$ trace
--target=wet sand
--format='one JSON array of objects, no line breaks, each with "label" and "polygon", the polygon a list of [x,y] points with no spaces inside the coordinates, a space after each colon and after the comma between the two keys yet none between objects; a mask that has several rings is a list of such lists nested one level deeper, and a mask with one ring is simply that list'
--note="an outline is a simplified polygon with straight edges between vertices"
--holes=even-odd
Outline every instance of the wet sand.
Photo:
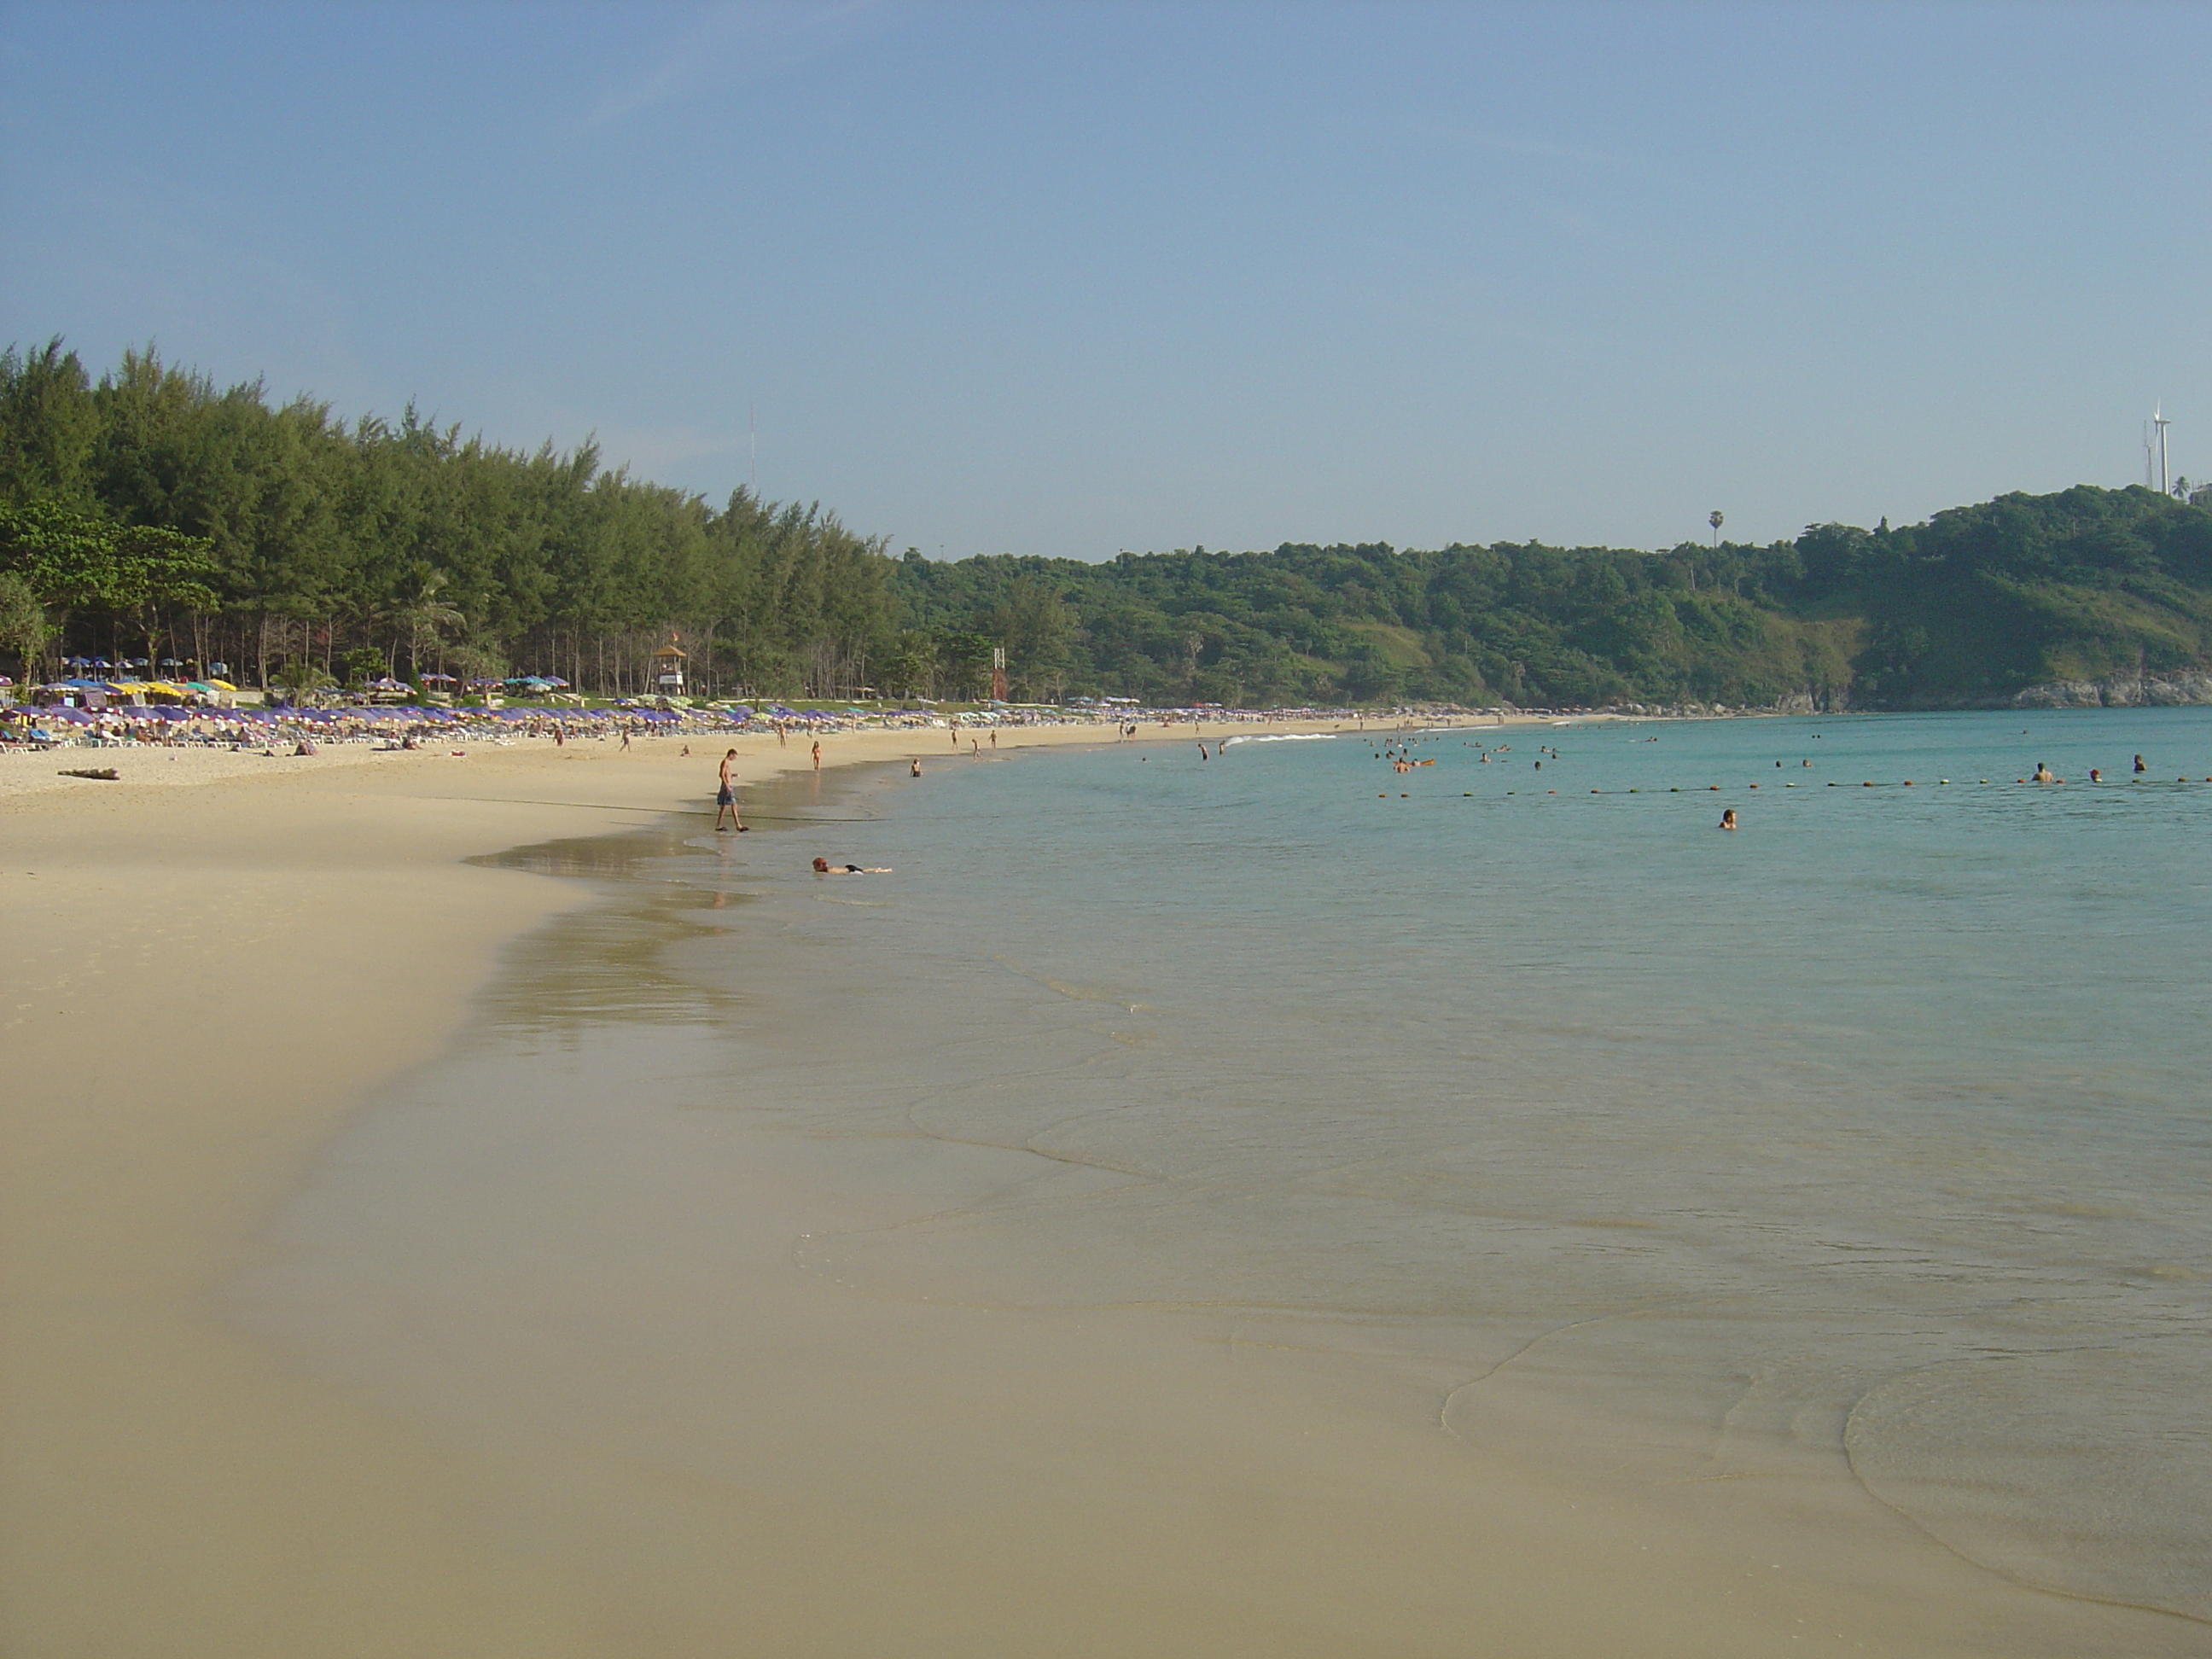
[{"label": "wet sand", "polygon": [[[0,1649],[12,1655],[514,1654],[626,1650],[566,1623],[567,1592],[544,1563],[484,1534],[478,1500],[485,1474],[436,1439],[310,1378],[222,1316],[217,1289],[254,1258],[266,1219],[369,1085],[436,1054],[452,1038],[507,941],[589,896],[572,882],[463,861],[520,843],[638,827],[679,810],[709,823],[716,744],[645,739],[626,755],[614,743],[469,744],[467,759],[337,745],[313,760],[192,750],[69,750],[0,756],[0,1033],[6,1056],[0,1199]],[[928,733],[833,734],[823,745],[831,765],[933,753]],[[749,782],[807,764],[805,744],[738,739]],[[1001,733],[1004,745],[1097,741],[1095,731]],[[116,783],[58,777],[61,767],[100,763],[123,772]]]},{"label": "wet sand", "polygon": [[[703,1108],[721,1101],[749,1028],[763,1071],[794,1062],[741,1020],[651,971],[696,904],[546,878],[561,860],[459,861],[502,847],[650,828],[666,809],[698,812],[702,762],[501,750],[464,763],[400,755],[391,769],[215,785],[202,791],[89,785],[7,804],[7,1432],[3,1644],[10,1655],[1753,1654],[1833,1643],[1839,1649],[1936,1654],[2185,1650],[2197,1632],[2023,1591],[1932,1547],[1908,1523],[1839,1513],[1777,1544],[1747,1525],[1736,1493],[1675,1493],[1665,1504],[1571,1486],[1444,1430],[1436,1377],[1390,1355],[1302,1342],[1296,1320],[935,1305],[859,1293],[807,1267],[804,1241],[823,1231],[896,1224],[1037,1180],[1036,1159],[997,1150],[902,1137],[781,1133]],[[368,1265],[323,1302],[303,1257]]]}]

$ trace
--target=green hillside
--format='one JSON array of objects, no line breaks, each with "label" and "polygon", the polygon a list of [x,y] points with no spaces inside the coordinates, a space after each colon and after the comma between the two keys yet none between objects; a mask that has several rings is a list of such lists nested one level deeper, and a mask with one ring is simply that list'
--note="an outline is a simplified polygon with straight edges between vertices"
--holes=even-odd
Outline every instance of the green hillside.
[{"label": "green hillside", "polygon": [[2114,491],[2085,486],[2050,496],[2009,495],[1902,529],[1820,526],[1770,547],[1684,545],[1657,553],[1507,544],[1400,552],[1385,546],[1284,546],[1267,553],[1127,555],[1102,565],[1010,556],[937,564],[908,555],[893,583],[905,617],[926,630],[970,628],[1018,646],[1012,660],[1033,694],[1063,687],[1237,704],[1413,699],[1579,706],[1624,702],[1908,708],[2002,700],[2038,682],[2203,670],[2212,663],[2212,510],[2136,488]]},{"label": "green hillside", "polygon": [[258,384],[224,387],[139,353],[96,380],[58,343],[0,354],[0,663],[20,678],[52,672],[68,655],[230,665],[234,678],[261,684],[425,673],[555,672],[595,693],[644,690],[652,648],[680,634],[700,690],[755,696],[974,697],[988,690],[992,651],[1004,647],[1018,699],[1127,695],[1154,702],[1612,704],[1905,708],[1997,702],[2049,682],[2168,680],[2212,670],[2212,490],[2189,502],[2140,488],[2008,495],[1902,528],[1816,525],[1790,542],[1645,551],[1505,544],[1401,551],[1382,544],[1126,555],[1099,564],[1012,555],[942,562],[887,552],[817,507],[762,501],[740,490],[722,504],[599,468],[596,450],[510,452],[418,419],[342,421],[312,399],[272,405]]}]

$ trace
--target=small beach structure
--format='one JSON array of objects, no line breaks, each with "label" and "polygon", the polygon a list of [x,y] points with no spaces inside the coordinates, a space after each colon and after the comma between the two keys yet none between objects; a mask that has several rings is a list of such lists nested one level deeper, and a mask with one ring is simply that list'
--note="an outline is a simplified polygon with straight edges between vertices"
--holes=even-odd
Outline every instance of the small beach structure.
[{"label": "small beach structure", "polygon": [[677,635],[672,632],[669,643],[653,652],[656,686],[661,696],[682,695],[685,688],[685,677],[688,655],[679,646]]}]

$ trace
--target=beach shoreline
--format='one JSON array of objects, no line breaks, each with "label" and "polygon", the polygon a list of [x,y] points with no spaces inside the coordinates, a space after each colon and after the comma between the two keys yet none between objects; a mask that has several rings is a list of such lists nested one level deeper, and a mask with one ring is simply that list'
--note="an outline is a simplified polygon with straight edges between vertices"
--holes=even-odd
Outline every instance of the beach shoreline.
[{"label": "beach shoreline", "polygon": [[[1365,1363],[1268,1361],[1299,1346],[1295,1321],[1194,1336],[1188,1316],[889,1310],[791,1267],[794,1234],[929,1212],[949,1194],[1019,1179],[1027,1155],[966,1146],[744,1135],[741,1159],[697,1139],[697,1114],[659,1113],[637,1182],[681,1181],[688,1160],[724,1188],[611,1184],[616,1204],[727,1218],[730,1287],[755,1343],[729,1351],[779,1435],[705,1458],[610,1437],[527,1476],[496,1433],[473,1443],[316,1369],[239,1322],[230,1288],[272,1263],[269,1227],[382,1084],[452,1050],[522,942],[606,899],[592,884],[545,879],[511,850],[684,824],[705,834],[715,742],[643,744],[414,756],[185,790],[93,783],[0,804],[12,866],[0,873],[21,950],[4,966],[22,1073],[8,1156],[9,1651],[166,1655],[778,1653],[945,1652],[1182,1650],[1254,1654],[1464,1651],[1470,1613],[1510,1651],[1767,1652],[1808,1612],[1850,1619],[1874,1584],[1747,1585],[1722,1596],[1736,1534],[1668,1534],[1680,1513],[1577,1509],[1575,1494],[1462,1444],[1451,1453],[1479,1507],[1440,1499],[1434,1439],[1380,1412]],[[893,788],[911,754],[937,779],[947,767],[902,732],[825,742],[830,793],[817,798],[803,744],[738,745],[750,788],[783,773],[796,818],[835,806],[848,778]],[[688,1063],[664,1030],[561,1103],[622,1168],[604,1097]],[[1915,1565],[1912,1592],[1992,1607],[2039,1599],[1941,1559]],[[133,972],[155,990],[105,1045],[70,1027],[76,1000],[112,1010]],[[930,1520],[927,1494],[949,1492],[999,1559],[985,1565]],[[1350,1573],[1395,1611],[1387,1631],[1330,1593]],[[1036,1504],[1039,1483],[1090,1493],[1080,1521]],[[2050,1652],[2065,1652],[2075,1610],[2055,1601]],[[496,1218],[519,1232],[549,1221],[526,1205]],[[1940,1632],[1915,1651],[1977,1650]],[[1386,1385],[1409,1400],[1430,1384],[1416,1372]]]},{"label": "beach shoreline", "polygon": [[[0,1155],[0,1390],[6,1419],[0,1628],[10,1653],[309,1653],[348,1622],[392,1630],[391,1651],[546,1651],[489,1632],[536,1628],[520,1609],[546,1587],[487,1565],[464,1530],[426,1544],[416,1522],[451,1505],[409,1499],[447,1480],[439,1454],[370,1413],[351,1413],[222,1320],[218,1288],[254,1256],[264,1223],[368,1088],[443,1049],[512,939],[591,898],[588,889],[490,860],[507,848],[711,814],[718,752],[733,747],[741,790],[811,768],[806,738],[759,734],[568,744],[534,740],[402,752],[338,744],[311,757],[168,748],[0,754],[0,1037],[9,1055],[5,1149]],[[975,763],[939,730],[836,733],[823,741],[823,766]],[[350,1511],[303,1491],[294,1469],[375,1472]],[[1113,740],[1094,726],[1004,729],[1003,751]],[[422,1622],[410,1636],[380,1585],[414,1584]],[[75,764],[115,766],[118,781],[62,777]],[[1135,742],[1190,742],[1188,730],[1145,731]],[[129,1599],[114,1595],[118,1562],[140,1587]]]}]

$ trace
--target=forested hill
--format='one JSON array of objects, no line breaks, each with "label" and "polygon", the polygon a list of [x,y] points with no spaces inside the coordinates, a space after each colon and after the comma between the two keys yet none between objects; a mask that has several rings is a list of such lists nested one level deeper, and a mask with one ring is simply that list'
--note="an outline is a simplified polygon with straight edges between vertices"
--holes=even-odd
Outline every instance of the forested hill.
[{"label": "forested hill", "polygon": [[95,380],[58,342],[0,355],[0,672],[48,673],[68,654],[231,666],[234,678],[288,686],[398,674],[555,672],[595,693],[644,690],[652,649],[678,635],[705,694],[972,697],[987,689],[992,650],[1003,646],[1018,699],[1123,694],[1157,702],[1468,703],[1917,707],[2004,701],[2039,683],[2185,677],[2212,670],[2212,490],[2185,501],[2139,488],[2005,496],[1905,528],[1814,526],[1790,542],[1646,551],[1503,544],[1402,552],[1381,545],[1125,555],[1101,565],[1012,555],[937,563],[846,528],[831,514],[735,495],[722,504],[600,469],[595,450],[509,452],[417,419],[342,421],[312,399],[272,405],[258,385],[223,387],[138,353]]},{"label": "forested hill", "polygon": [[981,624],[1036,684],[1109,685],[1149,697],[1194,697],[1228,703],[1423,699],[1550,705],[1619,702],[1901,707],[2000,702],[2037,683],[2200,672],[2212,664],[2212,490],[2192,505],[2140,487],[2113,491],[2086,486],[2048,496],[2008,495],[1903,529],[1823,525],[1770,546],[1686,544],[1660,552],[1507,544],[1400,552],[1387,546],[1284,546],[1267,553],[1126,554],[1103,565],[1011,556],[933,564],[908,553],[894,584],[905,615],[938,628]]}]

